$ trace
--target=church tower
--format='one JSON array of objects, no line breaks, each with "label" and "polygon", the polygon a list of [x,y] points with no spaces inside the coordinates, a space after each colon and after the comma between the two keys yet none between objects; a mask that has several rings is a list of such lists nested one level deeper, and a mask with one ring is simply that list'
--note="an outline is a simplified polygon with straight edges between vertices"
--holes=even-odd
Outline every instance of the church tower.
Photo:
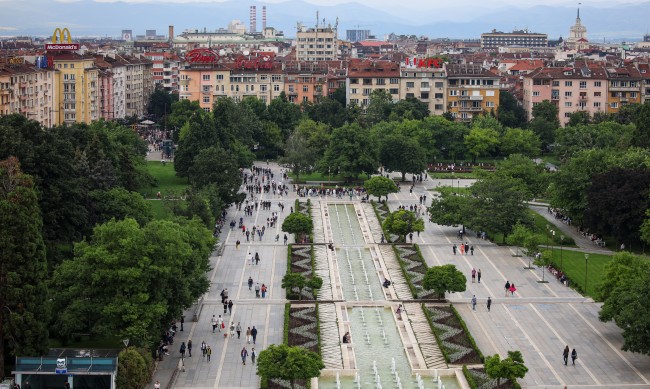
[{"label": "church tower", "polygon": [[586,26],[582,25],[580,17],[579,9],[578,7],[576,21],[574,25],[570,29],[569,36],[566,41],[566,45],[568,49],[583,50],[589,48],[589,43],[587,39],[587,31]]}]

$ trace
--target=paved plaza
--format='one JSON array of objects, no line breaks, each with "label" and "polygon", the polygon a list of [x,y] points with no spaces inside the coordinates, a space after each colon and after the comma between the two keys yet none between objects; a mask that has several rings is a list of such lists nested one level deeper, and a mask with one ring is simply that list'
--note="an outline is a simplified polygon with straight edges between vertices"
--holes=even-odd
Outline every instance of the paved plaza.
[{"label": "paved plaza", "polygon": [[[477,238],[470,232],[462,239],[474,247],[474,255],[453,255],[452,245],[461,243],[457,236],[458,228],[439,226],[426,221],[425,232],[414,238],[429,266],[453,263],[466,274],[469,282],[465,293],[452,293],[447,298],[455,304],[484,355],[499,354],[505,356],[508,350],[520,350],[530,371],[520,383],[526,388],[650,388],[650,357],[630,353],[619,350],[622,344],[621,332],[613,323],[602,323],[598,319],[599,305],[558,282],[551,276],[545,284],[536,282],[542,279],[540,270],[526,270],[527,259],[513,256],[514,251]],[[270,200],[273,203],[270,211],[259,208],[249,217],[233,207],[229,208],[226,225],[221,240],[224,245],[222,256],[216,252],[211,257],[210,289],[203,299],[198,322],[191,322],[196,306],[187,311],[184,332],[178,332],[170,355],[160,362],[153,381],[159,380],[164,388],[171,382],[177,388],[260,388],[254,364],[242,365],[240,353],[245,346],[250,354],[253,346],[258,354],[269,345],[282,343],[285,291],[279,286],[287,268],[287,246],[283,244],[282,221],[289,214],[297,193],[290,191],[289,196],[281,198],[264,192],[256,200]],[[389,196],[389,209],[419,204],[419,196],[426,194],[430,205],[432,190],[439,185],[449,185],[450,180],[427,180],[415,186],[411,194],[408,184],[402,184],[402,192]],[[242,217],[247,228],[265,225],[272,212],[280,212],[278,202],[283,201],[285,208],[275,228],[267,229],[263,239],[247,242],[240,229],[228,230],[228,222]],[[320,210],[323,217],[315,219],[315,242],[325,242],[330,234],[327,205],[341,200],[312,197],[312,215]],[[360,199],[354,198],[365,239],[379,243],[378,223],[366,204],[360,204]],[[228,324],[240,322],[243,328],[241,339],[211,329],[211,316],[222,315]],[[181,342],[193,341],[193,356],[184,360],[184,368],[175,375],[174,368],[181,363],[178,351]],[[422,348],[425,354],[415,356],[429,366],[440,361],[423,349],[432,347],[430,337],[417,335],[417,341],[428,345]],[[563,365],[562,351],[565,345],[578,350],[576,367]],[[256,299],[254,291],[249,291],[247,280],[252,277],[255,283],[268,285],[268,296]],[[224,315],[219,292],[226,288],[234,304],[231,314]],[[374,244],[373,255],[378,256],[393,276],[385,246]],[[401,280],[392,288],[386,298],[401,300],[408,289],[400,288]],[[246,343],[245,329],[255,326],[258,331],[256,345]],[[203,340],[213,349],[210,363],[201,356],[199,346]],[[503,286],[507,280],[516,284],[517,292],[506,298]],[[579,240],[574,228],[556,221],[557,228]],[[471,283],[471,268],[481,269],[481,283]],[[258,253],[261,259],[258,266],[246,261],[248,252]],[[412,323],[413,327],[422,329],[422,318],[414,313]],[[476,312],[469,303],[473,294],[479,301]],[[269,164],[280,182],[280,166]],[[490,313],[484,304],[489,295],[493,301]],[[340,291],[332,287],[332,297],[336,300]],[[470,185],[470,180],[460,180],[459,185]],[[329,250],[319,250],[321,258]],[[330,348],[324,339],[323,348]],[[281,236],[278,242],[275,241],[276,234]],[[580,242],[588,248],[589,242]],[[235,242],[242,241],[238,249]],[[289,234],[289,244],[294,238]]]}]

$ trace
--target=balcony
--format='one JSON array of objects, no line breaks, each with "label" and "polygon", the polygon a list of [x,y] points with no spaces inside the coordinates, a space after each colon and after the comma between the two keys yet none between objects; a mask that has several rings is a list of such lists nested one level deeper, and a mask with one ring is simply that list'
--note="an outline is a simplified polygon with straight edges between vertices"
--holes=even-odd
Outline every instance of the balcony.
[{"label": "balcony", "polygon": [[472,96],[465,95],[462,95],[458,96],[458,99],[461,100],[470,100],[470,97]]},{"label": "balcony", "polygon": [[551,98],[551,100],[560,100],[560,96],[558,95],[552,95]]},{"label": "balcony", "polygon": [[588,96],[586,95],[580,95],[579,98],[580,101],[586,101],[588,100]]},{"label": "balcony", "polygon": [[420,90],[422,92],[428,92],[432,89],[429,87],[421,87]]},{"label": "balcony", "polygon": [[616,91],[625,92],[633,92],[640,91],[640,86],[632,87],[626,87],[614,86],[610,86],[609,89],[610,92],[618,92]]},{"label": "balcony", "polygon": [[481,107],[459,107],[459,111],[472,112],[479,112],[483,111],[483,108]]}]

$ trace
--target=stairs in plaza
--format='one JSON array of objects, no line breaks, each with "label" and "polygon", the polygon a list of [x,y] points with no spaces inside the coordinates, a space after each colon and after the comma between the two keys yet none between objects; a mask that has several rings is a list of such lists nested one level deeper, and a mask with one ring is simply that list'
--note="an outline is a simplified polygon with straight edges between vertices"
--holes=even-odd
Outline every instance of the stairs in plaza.
[{"label": "stairs in plaza", "polygon": [[404,305],[421,351],[424,357],[428,369],[447,369],[448,366],[433,334],[430,326],[420,304],[416,303],[408,303]]}]

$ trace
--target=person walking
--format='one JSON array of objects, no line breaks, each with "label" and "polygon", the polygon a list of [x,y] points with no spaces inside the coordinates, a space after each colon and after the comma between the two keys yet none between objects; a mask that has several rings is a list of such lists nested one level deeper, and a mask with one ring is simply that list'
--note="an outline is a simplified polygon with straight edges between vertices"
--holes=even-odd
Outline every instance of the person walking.
[{"label": "person walking", "polygon": [[476,270],[474,267],[471,271],[471,275],[472,283],[475,283],[476,277]]},{"label": "person walking", "polygon": [[568,361],[570,350],[568,345],[566,345],[563,351],[563,358],[565,366],[567,366],[568,365]]},{"label": "person walking", "polygon": [[221,316],[222,315],[219,315],[216,322],[218,330],[220,333],[223,326],[223,320]]},{"label": "person walking", "polygon": [[259,254],[256,251],[255,256],[255,265],[258,265],[260,260]]},{"label": "person walking", "polygon": [[235,328],[234,322],[231,322],[230,325],[229,330],[230,328],[230,333],[231,337],[234,336]]},{"label": "person walking", "polygon": [[510,285],[509,281],[506,281],[506,283],[504,287],[505,291],[505,295],[507,298],[507,293],[509,292],[510,288],[511,285]]},{"label": "person walking", "polygon": [[252,290],[253,282],[252,276],[249,276],[248,283],[249,291],[251,291]]},{"label": "person walking", "polygon": [[254,345],[256,343],[256,339],[258,331],[254,325],[251,331],[251,334],[253,342]]},{"label": "person walking", "polygon": [[256,298],[259,298],[260,296],[260,286],[258,282],[255,286],[255,290]]},{"label": "person walking", "polygon": [[457,246],[454,244],[452,248],[454,256],[455,255],[456,255]]},{"label": "person walking", "polygon": [[206,356],[207,346],[205,341],[202,341],[201,347],[202,357],[204,357]]},{"label": "person walking", "polygon": [[481,269],[478,269],[477,273],[478,283],[482,282],[481,281]]},{"label": "person walking", "polygon": [[236,328],[236,330],[237,334],[239,340],[240,338],[242,328],[240,324],[240,322],[238,322]]},{"label": "person walking", "polygon": [[474,294],[471,300],[472,306],[472,308],[475,312],[476,308],[477,300],[475,295]]},{"label": "person walking", "polygon": [[241,243],[240,240],[237,240],[236,243],[236,249],[239,250],[239,247]]},{"label": "person walking", "polygon": [[286,234],[284,234],[284,245],[287,245],[287,242],[288,238]]},{"label": "person walking", "polygon": [[251,329],[252,328],[248,327],[246,333],[246,339],[248,344],[250,344],[251,340]]},{"label": "person walking", "polygon": [[228,305],[227,303],[229,314],[232,314],[232,310],[233,304],[232,300],[229,300]]},{"label": "person walking", "polygon": [[160,385],[161,385],[159,381],[157,380],[155,384],[154,385],[154,389],[160,389]]},{"label": "person walking", "polygon": [[574,347],[571,353],[572,365],[575,366],[575,360],[576,360],[578,356],[577,357],[577,352],[575,348]]},{"label": "person walking", "polygon": [[459,247],[460,249],[460,255],[464,255],[465,253],[465,246],[461,243]]},{"label": "person walking", "polygon": [[490,311],[492,302],[491,297],[488,297],[487,302],[487,309],[489,313]]},{"label": "person walking", "polygon": [[511,283],[509,290],[511,292],[511,296],[513,296],[515,291],[516,291],[516,288],[514,283],[515,282]]},{"label": "person walking", "polygon": [[473,257],[474,254],[474,248],[472,244],[470,247],[470,252]]},{"label": "person walking", "polygon": [[226,300],[223,301],[224,317],[225,315],[226,313],[227,315],[228,305],[228,301]]},{"label": "person walking", "polygon": [[211,323],[212,325],[212,332],[214,333],[217,326],[217,321],[215,315],[212,315]]},{"label": "person walking", "polygon": [[247,255],[247,262],[248,262],[252,265],[254,263],[253,258],[252,252],[251,254],[250,251]]},{"label": "person walking", "polygon": [[261,289],[261,297],[264,298],[265,298],[267,290],[267,286],[264,284],[262,284]]},{"label": "person walking", "polygon": [[206,353],[207,362],[209,362],[211,359],[212,350],[210,346],[207,346]]},{"label": "person walking", "polygon": [[241,356],[243,366],[244,365],[246,364],[246,360],[248,355],[248,352],[245,346],[244,346],[240,354]]},{"label": "person walking", "polygon": [[251,358],[252,364],[255,364],[256,356],[255,348],[253,347],[251,351]]},{"label": "person walking", "polygon": [[181,346],[180,347],[180,351],[179,349],[181,356],[181,358],[183,358],[185,357],[186,347],[185,342],[182,342]]},{"label": "person walking", "polygon": [[187,345],[188,357],[192,357],[192,343],[191,339],[189,339]]}]

